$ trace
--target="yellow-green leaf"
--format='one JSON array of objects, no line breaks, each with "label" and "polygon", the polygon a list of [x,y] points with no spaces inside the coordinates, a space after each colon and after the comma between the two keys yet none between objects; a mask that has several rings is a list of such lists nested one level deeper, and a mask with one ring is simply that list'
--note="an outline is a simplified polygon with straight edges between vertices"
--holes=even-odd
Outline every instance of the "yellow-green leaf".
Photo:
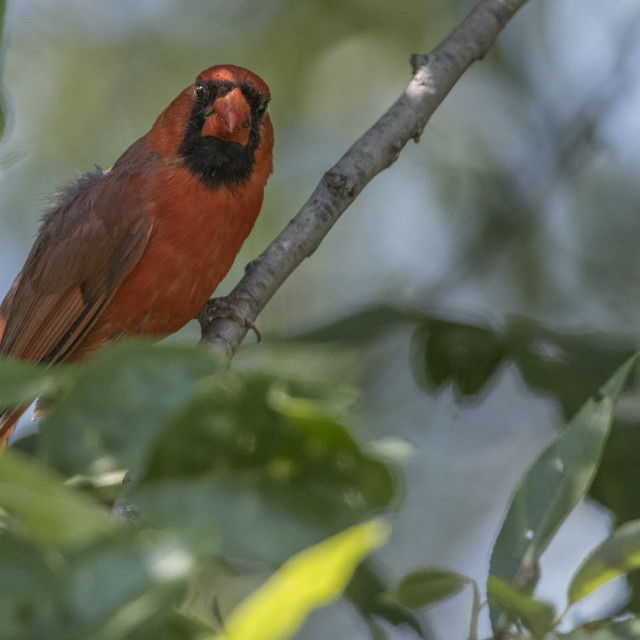
[{"label": "yellow-green leaf", "polygon": [[346,587],[359,563],[372,551],[386,542],[391,528],[382,520],[375,520],[350,528],[297,554],[288,561],[261,587],[234,609],[225,623],[225,630],[214,640],[281,640],[291,637],[300,627],[311,611],[324,605],[338,597]]},{"label": "yellow-green leaf", "polygon": [[578,569],[571,582],[568,593],[569,602],[572,604],[583,598],[610,580],[624,573],[640,568],[640,520],[634,520],[621,526],[606,540],[593,550]]}]

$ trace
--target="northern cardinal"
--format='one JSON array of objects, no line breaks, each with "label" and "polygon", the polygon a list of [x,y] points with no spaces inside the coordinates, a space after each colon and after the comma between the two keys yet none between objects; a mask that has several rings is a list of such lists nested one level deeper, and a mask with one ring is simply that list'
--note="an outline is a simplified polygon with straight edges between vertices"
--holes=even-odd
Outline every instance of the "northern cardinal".
[{"label": "northern cardinal", "polygon": [[[195,316],[228,271],[260,212],[265,184],[272,171],[273,130],[267,109],[271,97],[267,84],[252,72],[238,66],[218,65],[204,71],[161,113],[148,133],[131,145],[110,169],[86,174],[60,192],[46,214],[30,253],[0,307],[0,354],[31,362],[52,363],[77,360],[123,334],[159,338],[177,331]],[[0,447],[5,444],[25,407],[0,408]]]}]

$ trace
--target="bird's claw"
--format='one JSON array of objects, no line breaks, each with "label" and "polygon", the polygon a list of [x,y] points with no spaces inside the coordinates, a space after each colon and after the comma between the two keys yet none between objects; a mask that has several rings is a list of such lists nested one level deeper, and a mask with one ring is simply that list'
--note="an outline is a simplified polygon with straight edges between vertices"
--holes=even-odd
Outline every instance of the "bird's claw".
[{"label": "bird's claw", "polygon": [[261,335],[254,322],[239,308],[239,304],[242,300],[244,296],[231,294],[224,297],[209,299],[203,306],[196,316],[200,324],[203,331],[214,319],[221,318],[232,319],[255,333],[258,342],[261,342]]}]

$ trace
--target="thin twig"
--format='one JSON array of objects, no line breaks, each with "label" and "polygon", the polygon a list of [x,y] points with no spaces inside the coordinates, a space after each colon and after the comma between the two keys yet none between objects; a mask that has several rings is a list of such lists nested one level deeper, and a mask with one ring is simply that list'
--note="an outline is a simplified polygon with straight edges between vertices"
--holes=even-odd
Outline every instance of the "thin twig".
[{"label": "thin twig", "polygon": [[[343,156],[324,176],[309,199],[298,213],[261,255],[247,266],[245,275],[232,292],[239,315],[253,322],[280,286],[302,261],[314,252],[333,225],[373,177],[395,162],[407,142],[412,139],[417,142],[430,117],[469,66],[486,55],[500,31],[526,0],[480,0],[457,28],[429,55],[414,54],[411,58],[414,76],[398,100]],[[202,339],[229,362],[247,332],[247,323],[232,317],[214,319],[203,328]]]}]

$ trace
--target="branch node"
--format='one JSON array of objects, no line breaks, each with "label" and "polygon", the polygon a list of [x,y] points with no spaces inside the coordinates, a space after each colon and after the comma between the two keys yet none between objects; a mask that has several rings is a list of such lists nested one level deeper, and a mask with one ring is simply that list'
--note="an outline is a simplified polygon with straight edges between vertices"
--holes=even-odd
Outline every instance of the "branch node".
[{"label": "branch node", "polygon": [[413,75],[416,75],[420,69],[428,64],[430,60],[430,54],[421,54],[413,53],[410,58],[410,62],[412,69]]},{"label": "branch node", "polygon": [[400,139],[396,139],[392,144],[392,152],[393,156],[392,158],[392,162],[395,162],[399,156],[404,146],[404,142]]},{"label": "branch node", "polygon": [[334,169],[330,169],[330,170],[326,172],[324,176],[324,180],[327,186],[335,191],[344,192],[347,182],[346,176],[342,173]]},{"label": "branch node", "polygon": [[258,257],[252,260],[246,264],[244,269],[245,275],[256,269],[259,265],[261,261],[261,256],[258,256]]}]

